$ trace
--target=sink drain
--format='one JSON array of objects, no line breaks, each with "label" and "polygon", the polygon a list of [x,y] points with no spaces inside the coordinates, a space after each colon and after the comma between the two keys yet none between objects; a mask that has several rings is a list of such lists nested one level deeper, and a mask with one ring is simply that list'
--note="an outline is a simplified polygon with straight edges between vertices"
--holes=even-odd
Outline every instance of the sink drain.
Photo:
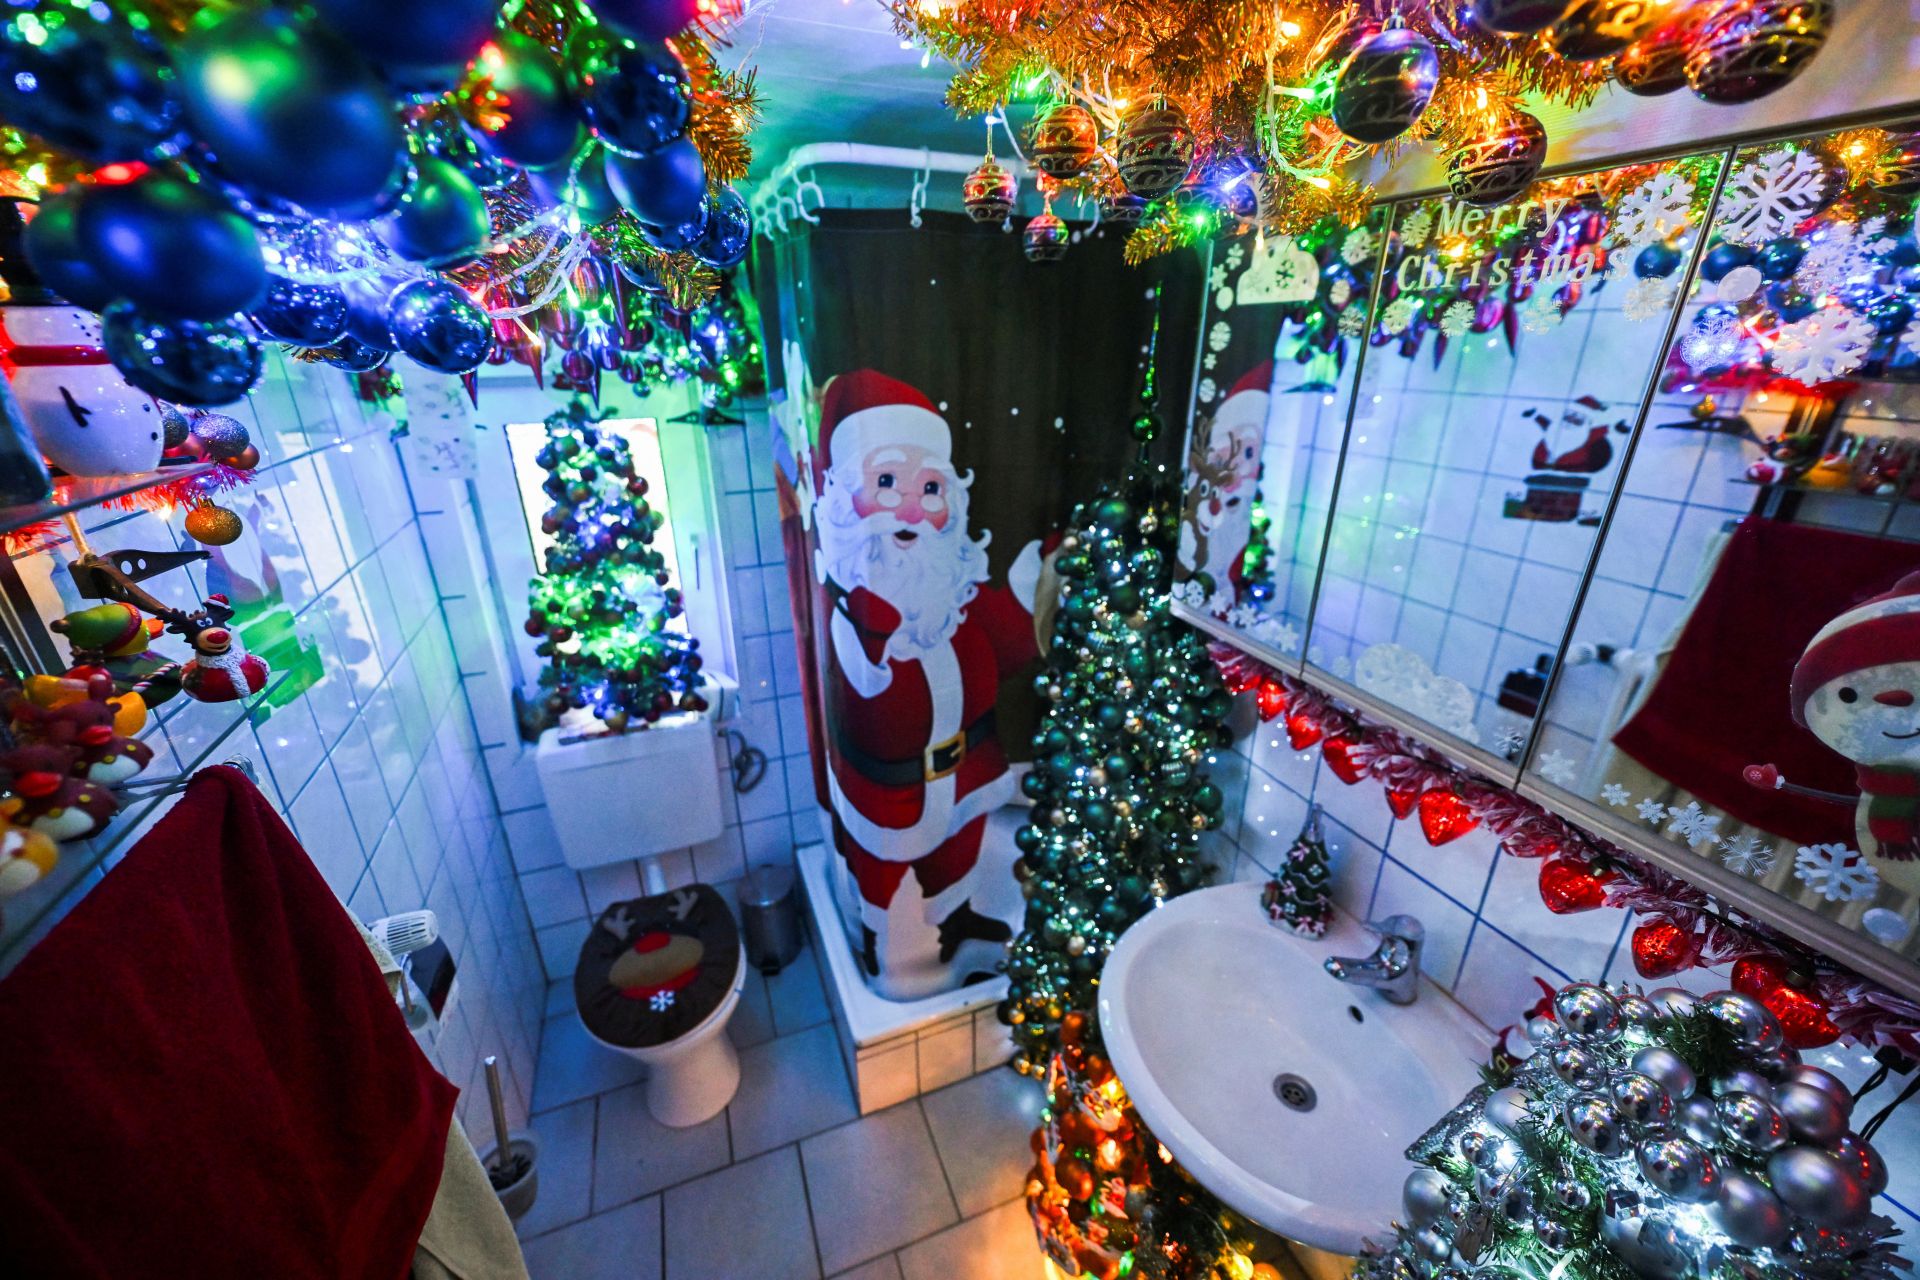
[{"label": "sink drain", "polygon": [[1300,1112],[1312,1111],[1317,1103],[1317,1095],[1312,1085],[1301,1076],[1290,1073],[1282,1073],[1275,1077],[1272,1083],[1274,1095],[1289,1109]]}]

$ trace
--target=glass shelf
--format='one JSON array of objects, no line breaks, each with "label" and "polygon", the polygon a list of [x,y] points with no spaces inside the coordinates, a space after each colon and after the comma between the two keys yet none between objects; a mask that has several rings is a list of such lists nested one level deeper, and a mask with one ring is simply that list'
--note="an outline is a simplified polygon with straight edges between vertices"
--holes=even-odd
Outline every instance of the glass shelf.
[{"label": "glass shelf", "polygon": [[1734,478],[1728,482],[1780,495],[1833,496],[1888,505],[1897,505],[1920,501],[1903,493],[1883,494],[1864,493],[1852,488],[1825,488],[1789,482],[1762,482],[1741,478]]},{"label": "glass shelf", "polygon": [[100,478],[68,477],[57,480],[52,495],[39,502],[0,507],[0,535],[136,494],[155,487],[198,476],[212,470],[216,464],[192,459],[177,465],[165,465],[156,471]]}]

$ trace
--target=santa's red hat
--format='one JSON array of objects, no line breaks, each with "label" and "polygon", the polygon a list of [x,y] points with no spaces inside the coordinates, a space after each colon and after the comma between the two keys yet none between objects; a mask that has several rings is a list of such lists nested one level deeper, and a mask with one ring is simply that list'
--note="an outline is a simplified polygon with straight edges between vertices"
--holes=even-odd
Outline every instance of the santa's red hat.
[{"label": "santa's red hat", "polygon": [[1920,571],[1905,575],[1891,590],[1855,606],[1832,619],[1814,637],[1794,667],[1790,688],[1793,720],[1804,725],[1804,707],[1814,692],[1831,680],[1863,669],[1902,662],[1920,661]]},{"label": "santa's red hat", "polygon": [[1246,372],[1229,388],[1227,399],[1252,391],[1265,394],[1270,392],[1275,367],[1273,359],[1267,359]]},{"label": "santa's red hat", "polygon": [[1214,416],[1209,429],[1209,441],[1220,442],[1231,433],[1251,427],[1257,429],[1264,427],[1275,363],[1269,358],[1249,370],[1233,383]]},{"label": "santa's red hat", "polygon": [[951,459],[951,434],[947,424],[924,394],[905,383],[873,370],[857,370],[832,377],[824,392],[817,456],[823,468],[838,464],[857,463],[882,445],[917,446],[944,462]]}]

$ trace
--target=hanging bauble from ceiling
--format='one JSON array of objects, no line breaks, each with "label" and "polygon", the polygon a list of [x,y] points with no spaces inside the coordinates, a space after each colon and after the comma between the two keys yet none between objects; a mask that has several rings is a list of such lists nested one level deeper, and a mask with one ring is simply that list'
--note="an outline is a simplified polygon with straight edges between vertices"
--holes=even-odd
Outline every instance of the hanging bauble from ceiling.
[{"label": "hanging bauble from ceiling", "polygon": [[1333,86],[1333,122],[1354,142],[1385,142],[1406,132],[1426,109],[1440,80],[1440,60],[1425,36],[1404,27],[1390,27],[1376,35],[1368,36],[1347,60]]},{"label": "hanging bauble from ceiling", "polygon": [[1488,30],[1504,34],[1526,34],[1542,30],[1565,15],[1572,0],[1478,0],[1472,7],[1473,20]]},{"label": "hanging bauble from ceiling", "polygon": [[725,269],[736,265],[745,258],[752,239],[752,220],[746,201],[729,185],[708,199],[709,215],[705,230],[692,247],[693,254],[706,264],[717,269]]},{"label": "hanging bauble from ceiling", "polygon": [[76,184],[61,193],[45,198],[23,234],[25,256],[43,284],[62,299],[88,311],[99,311],[120,295],[82,249],[75,229],[83,202],[101,188]]},{"label": "hanging bauble from ceiling", "polygon": [[563,164],[576,153],[586,137],[586,129],[566,87],[565,76],[557,59],[541,44],[517,32],[504,32],[484,46],[459,94],[460,111],[492,152],[517,165],[530,169]]},{"label": "hanging bauble from ceiling", "polygon": [[1447,158],[1447,181],[1453,196],[1468,204],[1483,207],[1501,204],[1524,192],[1541,168],[1546,155],[1547,136],[1538,118],[1523,110],[1514,109],[1504,114],[1488,132],[1459,148]]},{"label": "hanging bauble from ceiling", "polygon": [[1889,137],[1886,153],[1869,177],[1869,183],[1876,191],[1895,196],[1908,196],[1920,191],[1920,133],[1893,133]]},{"label": "hanging bauble from ceiling", "polygon": [[153,34],[134,26],[128,14],[109,4],[73,5],[51,0],[17,0],[0,20],[0,119],[91,160],[103,163],[144,159],[178,132],[182,114],[165,51]]},{"label": "hanging bauble from ceiling", "polygon": [[1774,92],[1796,77],[1822,48],[1832,27],[1833,9],[1831,0],[1725,0],[1698,23],[1687,44],[1686,77],[1695,94],[1711,103],[1732,104],[1748,102]]},{"label": "hanging bauble from ceiling", "polygon": [[674,227],[689,222],[699,214],[706,190],[706,174],[700,153],[691,141],[682,137],[645,156],[633,157],[609,151],[605,162],[606,181],[617,201],[642,221],[656,227]]},{"label": "hanging bauble from ceiling", "polygon": [[378,369],[387,363],[392,353],[388,348],[375,347],[360,341],[349,334],[324,348],[317,349],[315,354],[321,362],[351,373],[367,373]]},{"label": "hanging bauble from ceiling", "polygon": [[1185,114],[1176,106],[1157,99],[1137,108],[1123,119],[1116,149],[1116,164],[1122,181],[1133,194],[1148,200],[1158,199],[1177,188],[1186,178],[1193,160],[1196,141]]},{"label": "hanging bauble from ceiling", "polygon": [[325,346],[337,341],[347,332],[347,300],[341,290],[334,285],[299,282],[278,276],[270,276],[264,298],[250,312],[250,317],[268,338],[304,347]]},{"label": "hanging bauble from ceiling", "polygon": [[243,397],[259,379],[263,358],[257,342],[234,319],[207,323],[147,315],[125,301],[111,305],[103,315],[103,346],[112,362],[133,386],[174,404],[208,408],[230,403]]},{"label": "hanging bauble from ceiling", "polygon": [[567,83],[594,133],[612,150],[628,156],[648,155],[683,135],[690,117],[691,92],[685,65],[665,43],[639,43],[619,38],[603,30],[589,28],[576,35],[568,48]]},{"label": "hanging bauble from ceiling", "polygon": [[497,0],[347,0],[312,0],[315,13],[328,28],[381,67],[397,85],[445,90],[458,81],[460,74],[492,34],[501,7]]},{"label": "hanging bauble from ceiling", "polygon": [[1548,37],[1555,51],[1563,57],[1576,61],[1589,61],[1612,56],[1647,34],[1667,12],[1662,6],[1643,0],[1576,0],[1566,14],[1549,28]]},{"label": "hanging bauble from ceiling", "polygon": [[416,160],[413,178],[390,211],[372,224],[377,235],[402,258],[434,267],[449,267],[471,261],[486,245],[493,229],[483,193],[463,171],[447,161],[429,156]]},{"label": "hanging bauble from ceiling", "polygon": [[1052,105],[1035,119],[1031,128],[1031,162],[1036,169],[1054,178],[1069,179],[1079,176],[1098,156],[1098,132],[1095,120],[1086,108],[1074,101]]},{"label": "hanging bauble from ceiling", "polygon": [[455,376],[473,371],[483,363],[493,344],[492,324],[484,311],[465,291],[442,279],[422,278],[405,283],[391,295],[387,305],[387,325],[400,352],[426,368]]},{"label": "hanging bauble from ceiling", "polygon": [[705,234],[710,222],[710,201],[703,200],[696,209],[694,215],[681,223],[664,226],[658,226],[642,221],[641,228],[643,237],[655,248],[665,253],[678,253],[688,251]]},{"label": "hanging bauble from ceiling", "polygon": [[1067,252],[1069,231],[1064,222],[1053,214],[1049,203],[1047,208],[1028,222],[1023,234],[1023,249],[1028,262],[1049,263],[1060,260]]},{"label": "hanging bauble from ceiling", "polygon": [[1615,79],[1627,92],[1644,97],[1661,96],[1686,86],[1685,70],[1688,44],[1694,24],[1683,20],[1665,23],[1636,41],[1618,55],[1612,63]]},{"label": "hanging bauble from ceiling", "polygon": [[214,321],[248,308],[262,297],[267,280],[262,248],[252,225],[201,186],[161,172],[148,172],[130,183],[100,187],[90,193],[76,214],[76,242],[117,297],[126,298],[155,316]]},{"label": "hanging bauble from ceiling", "polygon": [[357,277],[342,282],[340,287],[347,304],[347,337],[365,346],[389,352],[399,349],[387,325],[387,301],[404,281],[398,276]]},{"label": "hanging bauble from ceiling", "polygon": [[699,16],[699,0],[594,0],[592,8],[596,17],[608,28],[634,39],[664,40],[681,32]]},{"label": "hanging bauble from ceiling", "polygon": [[1013,174],[996,160],[989,151],[980,165],[969,173],[963,185],[963,205],[972,220],[981,223],[1001,222],[1012,213],[1017,196],[1017,182]]},{"label": "hanging bauble from ceiling", "polygon": [[1102,222],[1122,227],[1136,226],[1143,220],[1148,208],[1148,201],[1133,193],[1117,181],[1101,189],[1098,206]]}]

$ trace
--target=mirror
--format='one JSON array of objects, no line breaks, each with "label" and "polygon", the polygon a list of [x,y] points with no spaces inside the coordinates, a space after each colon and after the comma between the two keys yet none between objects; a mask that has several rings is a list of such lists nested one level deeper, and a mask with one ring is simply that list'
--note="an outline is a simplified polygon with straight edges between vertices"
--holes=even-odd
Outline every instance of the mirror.
[{"label": "mirror", "polygon": [[[1920,507],[1920,255],[1911,224],[1920,175],[1912,134],[1857,131],[1744,148],[1733,157],[1648,415],[1638,434],[1527,772],[1531,780],[1585,802],[1600,821],[1686,857],[1705,859],[1909,957],[1920,957],[1920,593]],[[1655,267],[1687,254],[1685,243],[1660,240],[1633,259]]]}]

